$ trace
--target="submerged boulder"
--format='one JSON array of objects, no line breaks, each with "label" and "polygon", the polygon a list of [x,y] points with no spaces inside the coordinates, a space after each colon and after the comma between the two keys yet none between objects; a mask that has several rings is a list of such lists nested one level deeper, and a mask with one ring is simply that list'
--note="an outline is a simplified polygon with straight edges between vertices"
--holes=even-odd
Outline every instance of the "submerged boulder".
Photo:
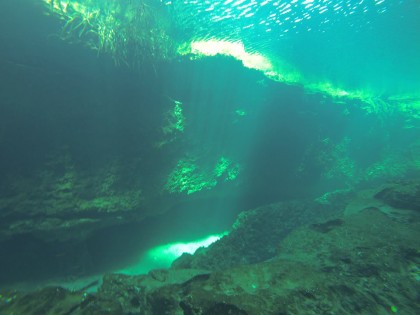
[{"label": "submerged boulder", "polygon": [[416,180],[406,181],[388,185],[383,189],[376,194],[375,197],[376,198],[393,207],[400,209],[405,209],[417,211],[420,211],[420,181]]}]

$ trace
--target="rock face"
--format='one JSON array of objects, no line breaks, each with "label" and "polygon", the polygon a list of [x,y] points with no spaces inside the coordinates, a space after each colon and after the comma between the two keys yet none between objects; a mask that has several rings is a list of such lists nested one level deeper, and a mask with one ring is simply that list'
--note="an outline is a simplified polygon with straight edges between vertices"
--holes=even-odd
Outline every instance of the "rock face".
[{"label": "rock face", "polygon": [[212,270],[225,270],[232,267],[240,265],[256,263],[270,259],[277,255],[279,251],[279,242],[293,230],[302,225],[324,220],[341,212],[343,207],[338,201],[334,206],[322,205],[312,202],[303,202],[293,201],[291,202],[282,202],[260,207],[256,209],[240,213],[228,237],[224,237],[218,242],[207,248],[201,248],[194,255],[184,254],[172,264],[172,268],[196,268]]},{"label": "rock face", "polygon": [[[397,219],[373,207],[361,207],[359,211],[346,216],[332,206],[307,203],[282,203],[257,209],[241,214],[231,234],[209,248],[188,258],[182,258],[168,270],[154,270],[142,276],[106,275],[97,293],[71,292],[59,288],[47,289],[32,293],[2,292],[0,299],[0,314],[8,314],[127,314],[156,315],[169,314],[192,315],[204,314],[208,315],[311,314],[385,314],[397,313],[415,315],[420,307],[420,216],[410,214],[410,220]],[[297,223],[296,218],[305,214],[305,218]],[[292,217],[287,223],[287,213]],[[200,265],[207,268],[192,268]],[[237,259],[243,256],[243,262]]]},{"label": "rock face", "polygon": [[376,198],[393,207],[401,209],[407,209],[411,210],[420,211],[420,181],[413,181],[407,181],[397,184],[389,185],[375,195]]}]

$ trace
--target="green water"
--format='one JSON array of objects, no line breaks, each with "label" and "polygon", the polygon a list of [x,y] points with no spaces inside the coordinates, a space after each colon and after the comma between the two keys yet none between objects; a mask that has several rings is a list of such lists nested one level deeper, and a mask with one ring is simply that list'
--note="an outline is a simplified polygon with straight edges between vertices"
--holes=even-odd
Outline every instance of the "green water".
[{"label": "green water", "polygon": [[139,257],[154,247],[177,242],[186,243],[228,230],[239,212],[277,201],[308,198],[327,203],[330,194],[418,176],[420,167],[419,116],[420,104],[420,77],[419,2],[415,0],[292,1],[113,1],[83,0],[77,1],[5,0],[0,3],[0,190],[1,236],[0,257],[10,257],[1,261],[0,269],[11,271],[1,274],[0,284],[79,277],[128,268],[144,271],[153,267],[153,263],[138,267]]}]

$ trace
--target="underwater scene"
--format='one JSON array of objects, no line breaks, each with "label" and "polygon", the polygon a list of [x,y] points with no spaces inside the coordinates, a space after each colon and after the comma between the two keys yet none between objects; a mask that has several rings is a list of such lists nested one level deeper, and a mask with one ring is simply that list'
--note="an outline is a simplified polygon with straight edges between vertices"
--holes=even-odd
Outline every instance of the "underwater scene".
[{"label": "underwater scene", "polygon": [[289,315],[420,314],[420,0],[0,0],[0,315]]}]

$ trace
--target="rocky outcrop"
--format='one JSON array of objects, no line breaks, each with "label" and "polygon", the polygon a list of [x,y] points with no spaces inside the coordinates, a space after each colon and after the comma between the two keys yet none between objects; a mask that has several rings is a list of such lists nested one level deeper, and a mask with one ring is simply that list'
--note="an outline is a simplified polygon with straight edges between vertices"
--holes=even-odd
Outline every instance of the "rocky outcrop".
[{"label": "rocky outcrop", "polygon": [[[57,288],[26,294],[15,292],[2,292],[0,299],[0,313],[11,314],[38,314],[41,309],[43,314],[70,314],[74,315],[101,314],[142,314],[218,315],[231,314],[241,315],[274,314],[388,314],[392,313],[415,314],[420,307],[418,292],[420,288],[420,217],[410,215],[410,221],[402,220],[373,207],[360,207],[359,211],[346,215],[333,211],[324,205],[317,208],[311,207],[293,208],[301,215],[306,214],[306,219],[325,216],[323,221],[318,220],[296,227],[296,221],[292,220],[294,228],[279,219],[287,220],[287,212],[292,216],[290,205],[282,215],[278,204],[250,211],[240,216],[231,234],[205,252],[199,252],[187,261],[189,265],[205,265],[205,259],[209,260],[208,269],[190,269],[183,259],[169,270],[155,270],[141,276],[109,275],[104,277],[103,283],[96,293],[87,293],[83,290],[72,292]],[[236,258],[243,254],[245,259],[242,263]]]},{"label": "rocky outcrop", "polygon": [[389,184],[383,189],[375,195],[376,198],[391,206],[395,208],[402,209],[407,209],[416,211],[420,211],[420,181],[412,180],[410,181],[406,181],[394,184]]},{"label": "rocky outcrop", "polygon": [[338,202],[333,205],[324,205],[314,202],[291,201],[271,204],[240,213],[229,235],[207,248],[201,248],[194,255],[184,254],[172,264],[172,268],[198,268],[212,270],[223,270],[235,266],[255,263],[271,259],[279,253],[279,242],[284,238],[293,230],[303,225],[316,222],[321,221],[338,214],[343,210],[344,206]]}]

